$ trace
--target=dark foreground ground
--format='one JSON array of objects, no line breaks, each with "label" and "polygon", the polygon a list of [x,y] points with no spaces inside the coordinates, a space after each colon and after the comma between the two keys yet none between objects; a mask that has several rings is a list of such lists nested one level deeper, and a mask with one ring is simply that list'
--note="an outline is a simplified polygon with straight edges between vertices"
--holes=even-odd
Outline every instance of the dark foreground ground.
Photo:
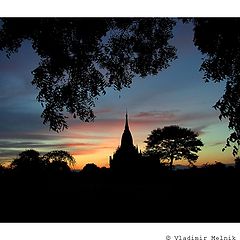
[{"label": "dark foreground ground", "polygon": [[160,172],[156,174],[143,175],[133,177],[122,173],[118,176],[111,174],[109,170],[100,173],[88,174],[73,173],[65,175],[47,176],[37,176],[33,174],[24,176],[14,175],[2,175],[0,178],[1,189],[0,206],[0,222],[240,222],[240,198],[239,194],[240,186],[240,172],[236,169],[231,168],[227,169],[209,170],[197,169],[176,171],[172,173],[168,172]]}]

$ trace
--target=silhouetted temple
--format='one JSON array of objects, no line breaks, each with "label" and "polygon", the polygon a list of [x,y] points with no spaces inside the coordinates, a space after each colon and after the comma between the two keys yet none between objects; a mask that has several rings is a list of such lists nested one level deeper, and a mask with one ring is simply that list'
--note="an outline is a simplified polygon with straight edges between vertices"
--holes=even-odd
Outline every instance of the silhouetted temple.
[{"label": "silhouetted temple", "polygon": [[116,151],[113,155],[113,157],[110,156],[110,169],[124,171],[136,169],[140,165],[141,159],[141,152],[138,151],[138,147],[134,146],[133,141],[132,135],[129,128],[128,119],[128,114],[126,113],[125,127],[122,135],[120,148],[119,146]]}]

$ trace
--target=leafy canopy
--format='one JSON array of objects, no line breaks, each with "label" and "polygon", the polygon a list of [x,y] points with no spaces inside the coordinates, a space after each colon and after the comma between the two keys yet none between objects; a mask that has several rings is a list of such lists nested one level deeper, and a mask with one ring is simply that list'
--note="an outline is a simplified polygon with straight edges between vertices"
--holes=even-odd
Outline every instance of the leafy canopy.
[{"label": "leafy canopy", "polygon": [[147,156],[161,160],[166,160],[170,162],[170,169],[172,169],[174,159],[175,160],[186,159],[190,164],[194,163],[198,159],[197,152],[200,151],[203,144],[200,139],[197,138],[198,134],[192,131],[191,129],[183,128],[174,125],[172,126],[167,126],[163,128],[158,128],[152,131],[145,142],[146,144],[147,142],[146,151],[143,153]]},{"label": "leafy canopy", "polygon": [[93,109],[95,100],[99,95],[104,94],[107,87],[113,87],[117,90],[121,90],[124,87],[129,87],[134,76],[144,77],[150,74],[156,74],[163,69],[167,68],[170,62],[176,58],[176,49],[167,42],[173,37],[172,33],[172,29],[175,24],[175,20],[168,18],[31,18],[3,18],[0,33],[0,50],[5,50],[8,57],[18,50],[24,40],[30,40],[33,48],[40,57],[40,62],[38,67],[32,71],[33,75],[32,84],[36,86],[39,91],[37,99],[42,105],[44,109],[41,116],[44,120],[44,124],[49,123],[51,129],[55,131],[60,131],[67,127],[66,119],[69,113],[75,118],[76,117],[83,121],[92,121],[94,117]]},{"label": "leafy canopy", "polygon": [[64,162],[68,164],[70,166],[74,166],[76,162],[75,158],[69,153],[67,151],[59,150],[55,150],[47,153],[43,156],[43,160],[51,163],[58,162]]},{"label": "leafy canopy", "polygon": [[240,142],[240,69],[240,18],[194,18],[192,21],[194,25],[194,43],[205,56],[201,68],[204,73],[204,77],[206,81],[211,81],[215,82],[226,81],[225,93],[223,95],[217,102],[213,108],[220,110],[220,119],[225,118],[229,120],[228,128],[234,132],[227,138],[227,142],[225,148],[230,146],[230,143],[233,143],[233,155],[237,155]]},{"label": "leafy canopy", "polygon": [[[156,74],[169,66],[170,62],[176,58],[176,49],[168,43],[173,36],[172,31],[177,20],[169,18],[19,18],[3,18],[1,22],[0,37],[0,50],[5,50],[8,57],[18,50],[24,40],[30,40],[34,49],[41,59],[38,67],[32,71],[33,75],[32,83],[39,91],[37,99],[42,105],[44,109],[42,113],[43,123],[49,125],[51,129],[58,132],[68,127],[66,120],[69,115],[76,117],[83,121],[90,121],[94,120],[93,108],[97,97],[104,93],[108,86],[120,91],[124,87],[129,87],[134,76],[144,77],[150,74]],[[194,45],[205,55],[200,69],[204,72],[204,80],[217,82],[226,81],[226,86],[224,94],[213,106],[220,111],[220,119],[225,118],[229,120],[229,129],[233,131],[227,139],[227,143],[224,149],[233,143],[233,154],[237,155],[240,142],[240,100],[239,96],[240,86],[240,18],[184,18],[183,22],[193,22]]]},{"label": "leafy canopy", "polygon": [[25,171],[29,172],[33,171],[34,172],[43,170],[46,166],[46,162],[44,160],[43,162],[39,152],[35,150],[31,149],[28,150],[26,150],[20,153],[18,158],[14,159],[10,165],[11,168],[16,170],[18,171],[27,172]]},{"label": "leafy canopy", "polygon": [[68,166],[73,166],[76,162],[74,157],[69,153],[67,151],[59,150],[52,151],[47,153],[40,157],[40,153],[36,150],[30,149],[31,150],[26,150],[20,153],[18,158],[14,159],[10,166],[11,168],[19,171],[24,173],[25,172],[30,172],[32,171],[34,173],[44,171],[48,171],[49,167],[57,169],[60,169],[60,167],[65,167],[65,170]]}]

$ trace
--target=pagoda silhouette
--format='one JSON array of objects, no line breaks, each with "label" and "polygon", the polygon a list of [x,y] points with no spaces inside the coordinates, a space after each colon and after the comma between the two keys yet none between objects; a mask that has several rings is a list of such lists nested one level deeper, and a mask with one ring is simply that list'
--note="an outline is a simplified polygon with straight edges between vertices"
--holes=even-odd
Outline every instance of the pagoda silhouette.
[{"label": "pagoda silhouette", "polygon": [[121,139],[121,144],[117,149],[113,155],[113,158],[111,155],[109,158],[110,169],[116,172],[133,172],[137,171],[142,163],[142,157],[141,150],[139,153],[138,147],[133,145],[133,138],[131,132],[129,128],[128,119],[128,115],[126,111],[125,127]]}]

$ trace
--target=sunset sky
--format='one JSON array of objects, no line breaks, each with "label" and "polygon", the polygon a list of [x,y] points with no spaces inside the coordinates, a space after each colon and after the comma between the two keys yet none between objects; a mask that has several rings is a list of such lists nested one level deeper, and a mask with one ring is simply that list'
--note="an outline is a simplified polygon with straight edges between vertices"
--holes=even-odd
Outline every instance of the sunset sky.
[{"label": "sunset sky", "polygon": [[[144,79],[136,77],[131,87],[118,92],[108,88],[106,95],[100,96],[96,103],[94,110],[96,117],[95,121],[91,123],[83,123],[75,119],[69,119],[69,128],[60,133],[50,132],[48,126],[42,124],[41,113],[43,109],[40,104],[36,101],[37,91],[31,83],[32,78],[31,71],[37,67],[39,59],[32,49],[30,42],[25,42],[20,50],[9,59],[1,51],[0,56],[0,111],[1,115],[0,128],[0,162],[12,160],[21,152],[27,149],[34,149],[42,153],[54,150],[65,150],[74,155],[77,161],[76,168],[81,168],[88,163],[94,163],[100,167],[104,166],[109,167],[108,160],[120,143],[120,139],[124,128],[125,114],[126,108],[128,109],[129,123],[135,144],[143,151],[145,147],[144,142],[152,130],[161,127],[176,124],[182,127],[187,127],[199,132],[199,136],[205,145],[199,153],[199,158],[197,164],[212,163],[219,161],[226,163],[233,163],[231,149],[222,152],[226,139],[230,132],[227,127],[227,121],[222,121],[218,119],[219,112],[212,107],[222,95],[224,90],[224,83],[204,83],[203,74],[199,70],[203,57],[193,44],[192,40],[193,36],[191,24],[178,23],[174,30],[175,35],[171,43],[178,49],[178,59],[171,63],[169,68],[161,72],[156,76],[149,76]],[[184,164],[180,160],[178,164]]]}]

